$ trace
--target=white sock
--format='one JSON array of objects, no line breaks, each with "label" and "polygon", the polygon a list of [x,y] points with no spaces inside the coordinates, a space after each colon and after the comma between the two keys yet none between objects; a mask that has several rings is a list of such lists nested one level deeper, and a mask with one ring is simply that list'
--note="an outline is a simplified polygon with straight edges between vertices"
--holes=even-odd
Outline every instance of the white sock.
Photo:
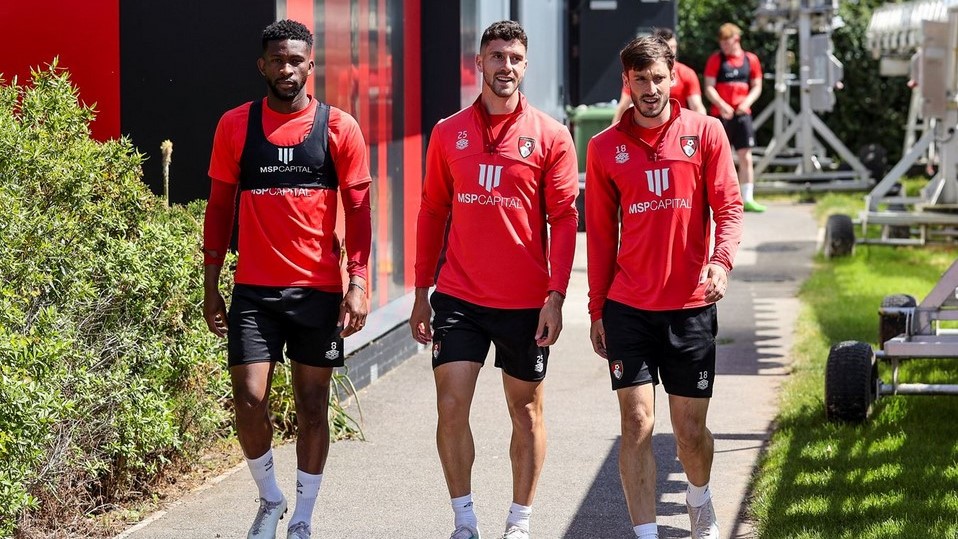
[{"label": "white sock", "polygon": [[277,484],[274,466],[272,450],[270,449],[260,457],[253,459],[246,458],[252,476],[257,486],[260,498],[270,502],[277,502],[284,497]]},{"label": "white sock", "polygon": [[304,522],[310,525],[313,511],[323,478],[323,474],[310,474],[297,469],[297,484],[296,489],[297,493],[295,507],[293,514],[289,521],[290,527],[299,522]]},{"label": "white sock", "polygon": [[472,498],[472,492],[468,495],[451,499],[451,504],[453,508],[455,516],[455,527],[464,526],[468,526],[474,530],[478,530],[477,517],[474,510],[474,504]]},{"label": "white sock", "polygon": [[708,483],[700,487],[697,487],[690,483],[688,483],[686,499],[688,504],[693,507],[700,507],[706,504],[711,498],[711,494]]},{"label": "white sock", "polygon": [[754,201],[754,183],[747,183],[741,185],[742,196],[744,201]]},{"label": "white sock", "polygon": [[652,523],[643,524],[632,527],[637,539],[658,539],[657,523],[653,522]]},{"label": "white sock", "polygon": [[532,511],[531,506],[524,506],[513,502],[510,507],[509,514],[506,523],[506,529],[512,526],[516,526],[524,530],[529,531],[530,527],[530,519]]}]

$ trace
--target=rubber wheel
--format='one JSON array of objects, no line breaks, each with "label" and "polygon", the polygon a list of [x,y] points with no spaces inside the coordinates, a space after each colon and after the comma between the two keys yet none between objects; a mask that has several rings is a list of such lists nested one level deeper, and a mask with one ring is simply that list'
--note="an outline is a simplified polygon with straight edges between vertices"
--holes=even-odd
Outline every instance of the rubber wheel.
[{"label": "rubber wheel", "polygon": [[842,214],[831,214],[826,221],[823,253],[826,258],[838,257],[851,255],[853,251],[855,240],[853,223],[849,216]]},{"label": "rubber wheel", "polygon": [[[884,343],[890,339],[907,332],[906,322],[908,317],[903,313],[890,313],[886,314],[879,312],[879,337],[878,344],[880,349],[883,349]],[[917,306],[916,299],[912,296],[905,294],[886,295],[882,300],[881,307],[913,308]]]},{"label": "rubber wheel", "polygon": [[826,365],[825,382],[825,400],[826,416],[829,421],[860,423],[865,421],[869,415],[877,396],[877,366],[872,348],[866,343],[855,341],[846,341],[835,345],[830,350]]}]

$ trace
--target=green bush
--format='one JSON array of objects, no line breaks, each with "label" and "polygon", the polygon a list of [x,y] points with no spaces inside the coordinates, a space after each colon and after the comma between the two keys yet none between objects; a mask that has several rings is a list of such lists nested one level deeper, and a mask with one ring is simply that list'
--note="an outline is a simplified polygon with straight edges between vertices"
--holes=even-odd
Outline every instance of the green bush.
[{"label": "green bush", "polygon": [[[50,536],[53,530],[72,536],[98,535],[96,517],[128,501],[151,496],[151,488],[160,477],[191,463],[220,438],[232,436],[231,393],[225,366],[225,343],[208,332],[202,316],[202,258],[199,247],[205,202],[169,208],[141,182],[142,158],[127,139],[102,143],[89,139],[93,111],[80,105],[68,74],[54,66],[33,73],[30,86],[0,85],[0,538]],[[362,437],[358,424],[345,411],[339,399],[352,393],[346,373],[335,373],[331,398],[332,438]],[[278,436],[291,436],[296,421],[287,368],[276,371],[273,422]],[[223,289],[231,285],[232,272],[223,271]]]},{"label": "green bush", "polygon": [[94,112],[79,105],[67,73],[53,68],[34,73],[31,86],[0,85],[0,538],[31,530],[75,528],[66,532],[83,534],[93,517],[134,492],[147,492],[150,483],[173,463],[187,461],[228,430],[229,420],[225,399],[229,394],[221,343],[206,330],[202,315],[201,257],[198,249],[203,204],[167,209],[141,182],[141,157],[126,139],[101,143],[91,140],[88,127]]}]

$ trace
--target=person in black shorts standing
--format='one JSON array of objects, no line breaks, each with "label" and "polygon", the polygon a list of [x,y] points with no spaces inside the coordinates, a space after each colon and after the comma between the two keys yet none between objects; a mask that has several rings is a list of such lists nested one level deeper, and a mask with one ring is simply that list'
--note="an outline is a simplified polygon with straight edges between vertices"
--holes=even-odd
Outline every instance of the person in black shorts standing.
[{"label": "person in black shorts standing", "polygon": [[[262,55],[256,63],[267,85],[267,96],[225,112],[217,126],[210,166],[211,190],[204,223],[204,316],[212,333],[228,339],[228,362],[232,384],[238,438],[259,492],[259,507],[247,537],[251,539],[275,538],[277,526],[287,509],[287,500],[277,485],[271,448],[272,426],[269,417],[269,390],[276,363],[289,357],[297,418],[297,497],[287,531],[288,539],[308,539],[313,509],[320,487],[329,446],[328,403],[332,369],[344,365],[343,338],[363,328],[367,314],[366,269],[370,250],[371,228],[369,193],[370,178],[365,142],[356,121],[343,111],[317,101],[306,92],[307,79],[313,69],[311,32],[299,22],[284,20],[268,25],[262,36]],[[237,191],[239,195],[238,259],[231,304],[228,312],[218,284],[230,238]],[[334,232],[339,196],[344,201],[346,266],[350,281],[343,283],[340,242]]]},{"label": "person in black shorts standing", "polygon": [[755,145],[755,132],[752,122],[751,107],[762,93],[762,70],[760,62],[756,55],[743,49],[741,43],[741,29],[733,23],[726,23],[719,28],[718,39],[720,50],[712,54],[707,61],[704,69],[705,95],[712,103],[711,114],[721,119],[738,158],[738,173],[745,211],[764,212],[766,208],[754,200],[754,177],[752,149]]},{"label": "person in black shorts standing", "polygon": [[[455,517],[452,539],[479,539],[479,529],[472,496],[471,471],[476,452],[468,420],[478,375],[492,343],[496,345],[495,366],[500,368],[512,427],[511,457],[513,474],[512,502],[506,521],[505,539],[529,539],[531,507],[546,448],[543,412],[543,384],[551,346],[562,330],[562,308],[572,266],[577,227],[575,200],[578,190],[577,158],[568,128],[529,105],[518,88],[525,72],[528,40],[522,26],[510,20],[492,24],[483,34],[475,64],[483,79],[481,94],[473,105],[436,124],[429,141],[421,207],[417,222],[416,295],[409,323],[413,337],[423,345],[432,340],[438,414],[437,445]],[[437,287],[429,302],[428,290],[435,283]],[[446,257],[440,267],[440,252]]]},{"label": "person in black shorts standing", "polygon": [[[724,297],[741,234],[743,210],[729,143],[719,120],[679,106],[679,101],[670,98],[674,53],[662,37],[648,36],[633,40],[619,54],[634,105],[629,117],[592,138],[588,146],[586,180],[590,195],[586,198],[590,331],[593,348],[608,364],[621,415],[620,476],[635,534],[639,539],[656,539],[655,458],[651,447],[655,408],[654,386],[661,381],[668,395],[670,415],[679,458],[688,480],[686,499],[693,539],[719,539],[709,485],[714,442],[705,422],[715,378],[717,315],[715,303]],[[711,244],[711,219],[715,217],[714,250]]]}]

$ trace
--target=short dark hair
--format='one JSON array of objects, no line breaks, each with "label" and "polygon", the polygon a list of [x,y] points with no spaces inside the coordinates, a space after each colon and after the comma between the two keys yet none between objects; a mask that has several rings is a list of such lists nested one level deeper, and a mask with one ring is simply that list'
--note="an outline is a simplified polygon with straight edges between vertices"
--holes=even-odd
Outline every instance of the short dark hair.
[{"label": "short dark hair", "polygon": [[667,41],[676,38],[674,31],[670,28],[666,27],[657,27],[652,29],[652,36],[660,37]]},{"label": "short dark hair", "polygon": [[528,51],[528,38],[523,28],[518,22],[509,20],[495,22],[491,25],[483,32],[480,43],[480,50],[493,40],[501,40],[509,42],[515,40],[519,40]]},{"label": "short dark hair", "polygon": [[313,44],[313,35],[306,26],[299,22],[287,19],[273,22],[265,28],[262,35],[262,48],[265,53],[269,41],[295,40],[304,41],[311,49]]},{"label": "short dark hair", "polygon": [[674,68],[675,56],[665,39],[657,36],[644,36],[635,38],[620,51],[620,57],[624,73],[631,69],[639,71],[647,68],[653,63],[659,60],[665,60],[670,71]]}]

